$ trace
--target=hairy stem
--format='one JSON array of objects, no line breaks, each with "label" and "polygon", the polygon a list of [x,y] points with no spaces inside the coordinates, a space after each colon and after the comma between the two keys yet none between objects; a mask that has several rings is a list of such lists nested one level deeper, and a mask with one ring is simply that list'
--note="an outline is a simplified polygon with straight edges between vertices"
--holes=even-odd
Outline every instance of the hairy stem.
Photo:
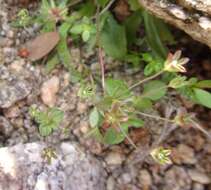
[{"label": "hairy stem", "polygon": [[105,68],[104,64],[103,53],[100,43],[100,27],[99,29],[100,21],[100,8],[98,4],[97,8],[96,21],[97,34],[96,32],[96,42],[98,46],[98,58],[101,70],[101,79],[103,91],[104,91],[105,87]]},{"label": "hairy stem", "polygon": [[195,121],[192,119],[190,119],[191,123],[193,124],[195,128],[199,130],[211,139],[211,134],[208,132],[201,126]]},{"label": "hairy stem", "polygon": [[122,133],[133,147],[136,149],[137,149],[137,147],[130,137],[129,137],[121,127],[119,123],[118,126],[118,127]]},{"label": "hairy stem", "polygon": [[146,78],[136,83],[129,88],[130,90],[138,86],[143,83],[148,82],[148,81],[153,79],[161,75],[164,71],[162,69],[160,72],[156,73],[156,74]]},{"label": "hairy stem", "polygon": [[174,123],[174,120],[169,119],[158,116],[153,115],[142,112],[135,112],[135,113],[143,116],[146,117],[152,118],[157,120],[161,120],[167,122]]}]

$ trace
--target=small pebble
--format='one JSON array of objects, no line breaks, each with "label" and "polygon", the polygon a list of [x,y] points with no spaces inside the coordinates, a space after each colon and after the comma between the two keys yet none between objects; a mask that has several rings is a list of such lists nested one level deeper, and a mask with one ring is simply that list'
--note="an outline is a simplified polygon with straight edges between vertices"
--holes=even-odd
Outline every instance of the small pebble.
[{"label": "small pebble", "polygon": [[193,186],[193,190],[204,190],[204,186],[202,184],[198,183],[194,183]]},{"label": "small pebble", "polygon": [[118,152],[117,152],[111,151],[113,152],[109,152],[107,156],[105,158],[106,163],[109,165],[121,165],[125,159],[124,155],[122,153]]},{"label": "small pebble", "polygon": [[139,183],[140,183],[142,187],[146,189],[147,187],[149,189],[152,184],[152,178],[149,172],[147,171],[149,170],[143,169],[142,169],[139,174],[138,179],[139,179]]},{"label": "small pebble", "polygon": [[20,111],[19,107],[15,105],[16,106],[13,106],[3,110],[5,117],[10,118],[14,118],[19,116],[20,115]]},{"label": "small pebble", "polygon": [[77,110],[79,113],[80,114],[86,113],[86,112],[88,108],[87,104],[82,102],[78,102],[77,106]]},{"label": "small pebble", "polygon": [[180,163],[187,164],[195,164],[197,161],[193,148],[191,148],[191,147],[184,144],[179,144],[176,149],[173,150],[172,154],[172,158],[173,162],[177,163],[178,164],[182,164]]},{"label": "small pebble", "polygon": [[203,184],[210,184],[211,182],[211,177],[209,176],[205,173],[199,171],[195,169],[190,169],[189,171],[188,169],[188,173],[191,179],[196,182]]},{"label": "small pebble", "polygon": [[80,121],[80,130],[83,134],[87,134],[89,131],[89,126],[88,121]]},{"label": "small pebble", "polygon": [[56,95],[59,89],[59,86],[60,82],[58,77],[55,76],[45,82],[43,84],[41,88],[41,98],[44,104],[45,104],[50,107],[53,107],[55,105],[56,101]]},{"label": "small pebble", "polygon": [[107,181],[106,188],[106,190],[115,190],[115,183],[116,183],[113,177],[111,176],[110,176]]}]

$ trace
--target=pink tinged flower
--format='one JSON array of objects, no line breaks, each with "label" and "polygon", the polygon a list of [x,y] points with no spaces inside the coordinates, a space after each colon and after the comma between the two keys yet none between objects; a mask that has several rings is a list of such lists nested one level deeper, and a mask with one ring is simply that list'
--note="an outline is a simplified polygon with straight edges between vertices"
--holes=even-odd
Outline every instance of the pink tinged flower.
[{"label": "pink tinged flower", "polygon": [[184,66],[189,60],[189,58],[181,58],[181,54],[182,54],[181,50],[179,50],[174,53],[176,54],[173,54],[169,53],[169,54],[166,61],[165,60],[164,66],[164,70],[170,72],[186,72],[186,70]]}]

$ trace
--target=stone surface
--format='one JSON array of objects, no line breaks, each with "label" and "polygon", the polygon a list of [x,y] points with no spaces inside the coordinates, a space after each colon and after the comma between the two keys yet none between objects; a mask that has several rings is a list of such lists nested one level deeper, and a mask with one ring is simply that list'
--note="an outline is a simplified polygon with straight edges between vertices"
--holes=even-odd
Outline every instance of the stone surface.
[{"label": "stone surface", "polygon": [[205,173],[199,171],[195,169],[190,169],[189,171],[188,169],[188,173],[190,177],[192,180],[201,184],[210,184],[211,182],[211,176],[209,176]]},{"label": "stone surface", "polygon": [[194,164],[198,161],[197,160],[195,156],[194,149],[189,146],[188,146],[184,144],[179,144],[176,149],[174,149],[172,158],[175,163],[180,164]]},{"label": "stone surface", "polygon": [[139,178],[139,183],[140,183],[142,187],[146,189],[146,188],[150,189],[150,187],[152,184],[152,178],[150,174],[146,169],[142,169],[139,174],[138,180]]},{"label": "stone surface", "polygon": [[5,117],[1,116],[0,117],[0,130],[1,134],[5,135],[6,137],[10,135],[11,135],[12,131],[14,130],[12,125],[11,124]]},{"label": "stone surface", "polygon": [[2,65],[0,65],[0,107],[3,108],[7,108],[11,106],[17,102],[27,97],[30,93],[32,89],[32,88],[31,84],[20,75],[21,76],[17,76],[13,73],[11,73],[9,69]]},{"label": "stone surface", "polygon": [[106,157],[105,160],[108,165],[121,165],[123,163],[124,159],[125,159],[123,154],[119,152],[115,151],[110,152]]},{"label": "stone surface", "polygon": [[207,45],[211,48],[211,21],[210,17],[211,13],[211,7],[210,0],[205,1],[203,0],[180,0],[176,1],[164,0],[160,1],[156,0],[139,0],[141,6],[158,17],[169,23],[182,30],[188,34],[193,38]]},{"label": "stone surface", "polygon": [[165,173],[165,183],[163,189],[164,190],[191,190],[191,181],[186,171],[182,167],[174,166],[166,172]]},{"label": "stone surface", "polygon": [[8,148],[0,148],[0,190],[70,190],[105,190],[105,173],[103,169],[97,160],[88,154],[84,153],[76,144],[70,143],[63,143],[55,148],[56,158],[51,158],[51,163],[47,162],[44,155],[44,148],[48,147],[47,145],[41,142],[36,142],[38,143],[21,144]]}]

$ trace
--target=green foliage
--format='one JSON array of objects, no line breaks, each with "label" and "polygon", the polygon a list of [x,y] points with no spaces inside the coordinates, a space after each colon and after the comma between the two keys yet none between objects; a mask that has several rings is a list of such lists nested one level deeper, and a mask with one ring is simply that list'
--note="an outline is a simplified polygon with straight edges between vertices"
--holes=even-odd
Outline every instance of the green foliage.
[{"label": "green foliage", "polygon": [[169,87],[177,89],[180,88],[187,86],[191,86],[195,83],[195,79],[191,78],[193,79],[187,80],[187,77],[183,76],[179,76],[179,75],[173,79],[169,82]]},{"label": "green foliage", "polygon": [[[202,88],[211,88],[211,80],[199,81],[195,78],[188,78],[177,73],[187,72],[184,66],[190,59],[181,57],[181,51],[176,51],[174,54],[168,53],[167,45],[175,43],[170,31],[165,23],[148,13],[140,7],[138,0],[128,0],[130,15],[123,21],[114,16],[113,12],[113,8],[110,7],[112,2],[108,0],[98,0],[96,1],[88,0],[81,2],[74,2],[67,0],[62,1],[46,0],[42,0],[40,11],[35,21],[40,24],[43,32],[59,31],[60,40],[56,47],[51,53],[48,58],[46,68],[47,73],[51,72],[60,62],[70,72],[70,80],[74,82],[80,82],[80,88],[78,92],[78,96],[83,99],[87,99],[92,102],[93,108],[89,116],[89,122],[92,129],[89,134],[93,135],[98,140],[103,143],[110,144],[118,144],[126,139],[135,147],[130,137],[130,129],[144,126],[143,117],[151,114],[144,114],[145,110],[153,109],[153,104],[165,96],[168,88],[173,89],[197,103],[205,106],[211,108],[210,102],[211,94]],[[103,90],[102,94],[97,95],[96,89],[95,80],[99,82],[99,75],[91,72],[89,68],[82,65],[73,65],[70,51],[71,45],[82,45],[88,50],[95,52],[99,49],[103,51],[103,55],[110,57],[115,60],[120,60],[131,64],[137,68],[143,68],[145,78],[130,86],[127,85],[123,80],[108,78],[102,81],[102,86]],[[46,136],[53,132],[59,125],[63,117],[63,113],[59,110],[55,108],[50,108],[46,113],[33,108],[30,112],[32,116],[39,125],[39,131],[42,136]],[[161,164],[168,162],[169,151],[161,148],[155,151],[152,155]],[[20,17],[19,25],[26,27],[30,22],[30,18],[27,11],[23,11],[17,16]],[[141,84],[142,90],[140,94],[132,90]],[[156,78],[165,73],[165,80]],[[103,79],[105,73],[101,73]],[[142,117],[138,114],[142,112]],[[100,63],[105,67],[104,63]],[[89,81],[85,77],[89,77]]]},{"label": "green foliage", "polygon": [[200,88],[211,88],[211,80],[202,80],[204,81],[200,81],[195,84],[195,87]]},{"label": "green foliage", "polygon": [[99,123],[100,119],[100,114],[95,106],[94,108],[90,113],[89,118],[89,122],[91,127],[97,127]]},{"label": "green foliage", "polygon": [[166,93],[167,92],[167,88],[166,84],[161,81],[157,80],[153,80],[155,81],[151,81],[144,86],[144,90],[142,96],[143,97],[147,98],[154,101],[158,100],[163,97]]},{"label": "green foliage", "polygon": [[13,23],[12,21],[12,26],[17,27],[24,27],[22,28],[29,26],[32,22],[32,16],[31,18],[27,9],[22,9],[18,12],[17,17]]},{"label": "green foliage", "polygon": [[142,60],[147,63],[147,64],[144,69],[144,75],[147,76],[152,75],[162,70],[163,68],[163,63],[162,59],[161,59],[158,57],[151,55],[153,54],[148,53],[144,53],[143,55],[142,53]]},{"label": "green foliage", "polygon": [[152,108],[152,101],[148,98],[144,98],[141,96],[136,97],[136,95],[133,100],[133,104],[136,109],[142,111]]},{"label": "green foliage", "polygon": [[44,137],[50,135],[53,131],[54,130],[58,128],[63,118],[63,112],[60,110],[56,108],[50,108],[46,111],[48,112],[43,112],[34,107],[31,107],[30,112],[31,117],[39,124],[39,131],[42,137],[43,135]]},{"label": "green foliage", "polygon": [[198,103],[206,107],[211,108],[211,93],[208,92],[204,90],[196,88],[194,88],[193,91],[194,91],[195,99]]},{"label": "green foliage", "polygon": [[167,49],[162,40],[160,34],[159,28],[157,27],[160,23],[161,21],[151,15],[145,11],[144,10],[143,15],[144,21],[146,33],[147,40],[148,44],[155,55],[156,55],[164,59],[167,55]]},{"label": "green foliage", "polygon": [[128,46],[130,46],[134,43],[135,43],[137,39],[137,35],[136,34],[138,30],[139,29],[143,19],[142,16],[142,12],[139,10],[138,10],[133,13],[124,21],[124,25],[126,30],[126,35]]},{"label": "green foliage", "polygon": [[124,99],[130,97],[131,94],[128,87],[124,82],[120,80],[114,79],[113,79],[110,78],[106,80],[105,91],[106,94],[114,99],[118,99],[119,100]]},{"label": "green foliage", "polygon": [[100,35],[100,41],[101,45],[108,56],[110,56],[116,59],[123,59],[124,57],[127,53],[127,45],[126,32],[125,27],[117,23],[117,22],[111,14],[107,14],[106,14],[104,19],[103,17],[103,24]]},{"label": "green foliage", "polygon": [[81,35],[82,40],[85,42],[89,41],[91,37],[91,36],[96,35],[96,28],[95,26],[88,17],[84,17],[76,23],[75,22],[73,26],[70,30],[70,33],[74,35]]},{"label": "green foliage", "polygon": [[81,85],[77,95],[81,98],[84,99],[88,98],[92,98],[95,94],[95,86],[87,84],[83,84],[81,81]]}]

